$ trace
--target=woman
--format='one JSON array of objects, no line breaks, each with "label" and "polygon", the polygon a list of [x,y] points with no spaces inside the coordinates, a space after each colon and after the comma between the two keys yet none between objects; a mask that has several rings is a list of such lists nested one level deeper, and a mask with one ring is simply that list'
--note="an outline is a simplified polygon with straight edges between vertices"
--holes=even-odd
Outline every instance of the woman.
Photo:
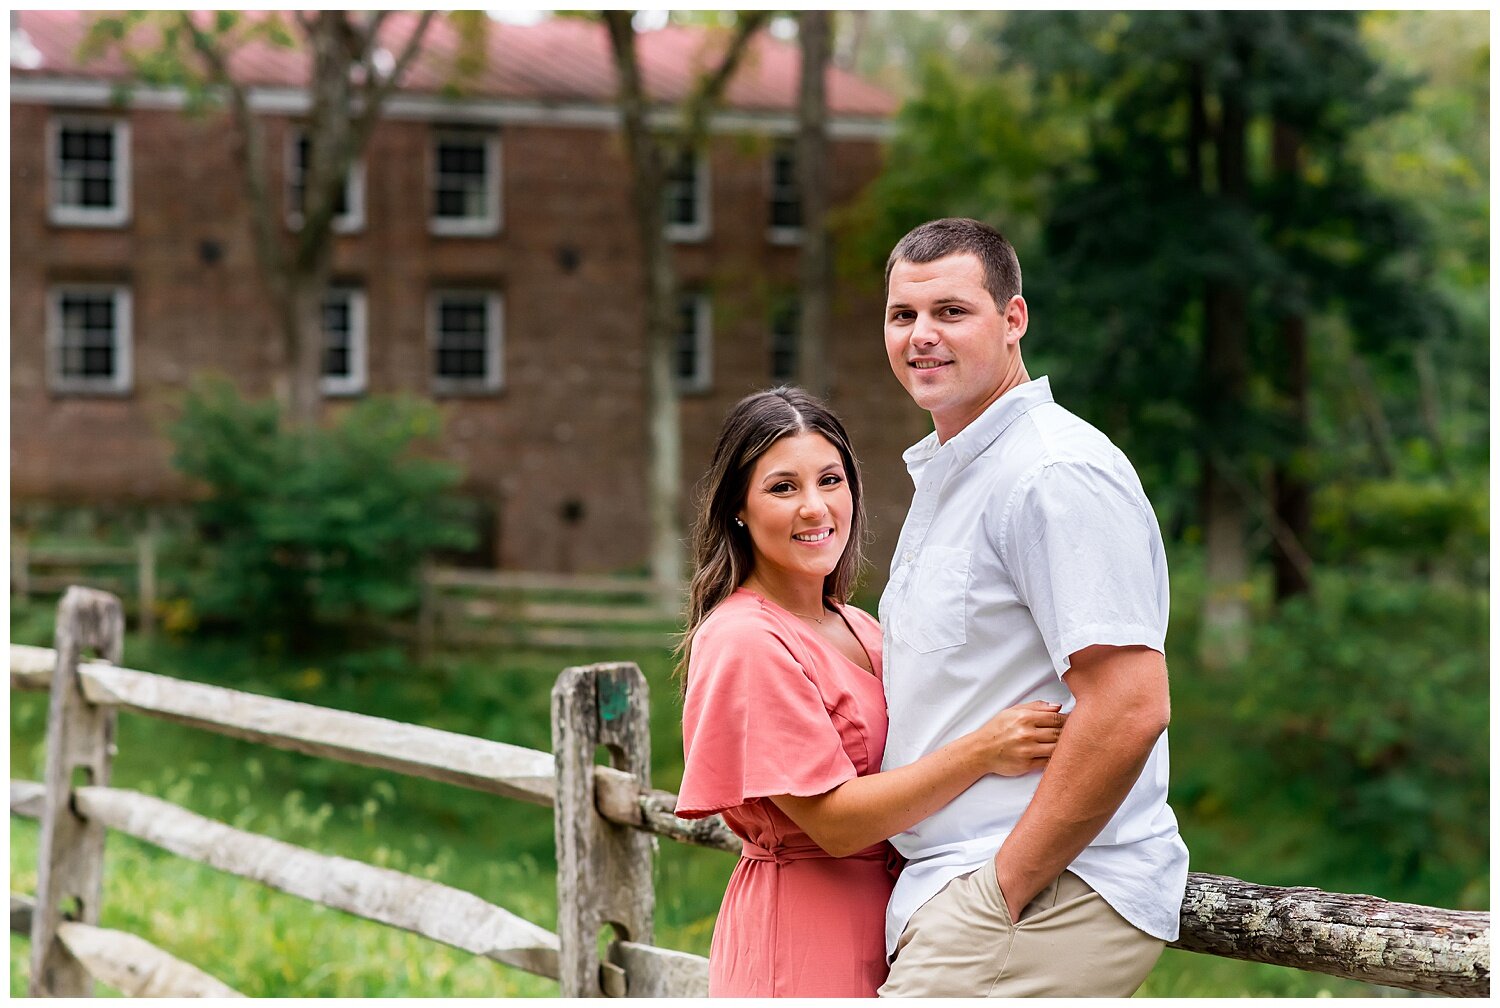
[{"label": "woman", "polygon": [[1041,769],[1055,745],[1063,718],[1056,705],[1038,701],[1003,711],[983,727],[906,767],[880,774],[887,722],[881,679],[881,635],[875,619],[845,604],[860,564],[865,521],[859,471],[842,424],[829,410],[799,389],[781,388],[745,397],[727,416],[716,446],[693,536],[696,566],[679,666],[686,669],[684,724],[685,770],[676,813],[686,819],[719,812],[745,843],[715,928],[710,955],[710,996],[873,996],[887,974],[882,923],[898,859],[886,839],[935,812],[986,773],[1017,775]]}]

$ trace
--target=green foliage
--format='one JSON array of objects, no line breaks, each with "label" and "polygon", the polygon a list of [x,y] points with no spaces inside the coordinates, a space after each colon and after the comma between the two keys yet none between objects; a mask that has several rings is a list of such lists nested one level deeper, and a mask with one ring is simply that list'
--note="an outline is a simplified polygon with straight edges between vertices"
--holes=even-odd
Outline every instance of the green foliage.
[{"label": "green foliage", "polygon": [[[1269,463],[1293,464],[1314,482],[1369,478],[1373,468],[1347,373],[1355,356],[1367,361],[1394,437],[1429,439],[1436,453],[1482,465],[1487,425],[1487,187],[1487,46],[1482,13],[1016,11],[978,21],[960,13],[908,15],[930,33],[975,28],[961,56],[934,43],[902,111],[886,168],[852,215],[844,272],[877,277],[893,241],[922,220],[962,213],[997,223],[1019,250],[1033,314],[1025,348],[1032,375],[1048,373],[1068,406],[1105,429],[1135,462],[1168,524],[1182,532],[1196,524],[1202,453],[1213,452],[1235,466],[1245,487],[1256,487]],[[1212,283],[1244,294],[1247,378],[1234,403],[1206,376],[1205,334],[1213,324],[1204,293]],[[1228,96],[1244,102],[1247,190],[1239,200],[1222,190],[1220,128]],[[1309,440],[1286,387],[1289,368],[1280,327],[1290,314],[1307,322]],[[1273,123],[1296,130],[1301,162],[1292,185],[1272,155]],[[1430,355],[1435,379],[1424,397],[1415,373],[1417,350]],[[1202,124],[1195,127],[1193,95],[1202,95]],[[1302,544],[1322,560],[1319,543]]]},{"label": "green foliage", "polygon": [[[125,712],[121,717],[113,784],[172,800],[200,814],[325,852],[392,867],[477,894],[549,929],[556,924],[551,811],[464,789],[270,749]],[[106,857],[103,923],[142,936],[248,994],[263,996],[544,996],[556,992],[555,984],[187,862],[124,836],[111,835]],[[549,747],[549,690],[561,668],[627,657],[639,662],[651,685],[653,785],[675,791],[681,780],[680,710],[667,651],[507,651],[444,657],[414,670],[390,648],[332,656],[310,668],[305,661],[259,656],[239,640],[144,640],[130,636],[125,659],[133,667],[438,727],[534,748]],[[1193,868],[1263,882],[1318,886],[1441,905],[1477,905],[1456,895],[1485,869],[1482,851],[1454,848],[1448,888],[1426,880],[1391,885],[1376,857],[1360,856],[1324,875],[1306,852],[1322,854],[1329,825],[1301,793],[1326,778],[1321,766],[1308,771],[1305,786],[1282,786],[1287,768],[1269,789],[1236,754],[1246,741],[1226,729],[1226,712],[1246,675],[1227,688],[1206,683],[1174,663],[1173,802],[1193,855]],[[1285,968],[1169,951],[1149,977],[1142,996],[1342,996],[1377,993],[1379,989]],[[720,852],[663,842],[656,862],[657,943],[705,955],[734,857]],[[40,779],[47,700],[41,694],[15,694],[10,710],[12,777]],[[12,818],[12,889],[34,892],[37,827]],[[51,633],[44,606],[17,608],[17,639],[44,644]],[[25,993],[27,941],[13,936],[11,992]]]},{"label": "green foliage", "polygon": [[1314,520],[1326,557],[1347,560],[1372,549],[1430,562],[1455,559],[1476,560],[1487,553],[1489,540],[1489,498],[1487,480],[1480,478],[1459,485],[1429,480],[1376,480],[1326,486],[1317,494]]},{"label": "green foliage", "polygon": [[440,424],[435,408],[412,400],[373,398],[357,403],[330,429],[283,428],[275,403],[246,401],[224,380],[196,383],[185,399],[183,417],[172,427],[178,469],[207,488],[195,511],[202,543],[188,586],[196,616],[304,643],[315,628],[347,626],[404,612],[417,602],[419,562],[430,549],[469,547],[473,534],[451,492],[462,476],[455,466],[417,455],[415,445],[438,437]]},{"label": "green foliage", "polygon": [[887,157],[890,168],[877,177],[854,207],[846,211],[844,226],[852,228],[851,240],[845,243],[842,271],[851,277],[880,276],[890,249],[911,226],[941,216],[969,216],[1003,222],[1007,236],[1024,257],[1039,239],[1034,223],[1042,209],[1047,180],[1045,170],[1066,150],[1077,150],[1080,140],[1063,120],[1036,121],[1026,76],[1015,73],[974,76],[961,73],[945,60],[931,56],[917,69],[921,87],[902,107]]},{"label": "green foliage", "polygon": [[[211,818],[316,850],[396,869],[473,893],[549,930],[556,927],[552,810],[462,788],[272,749],[128,713],[121,716],[112,784],[161,797]],[[332,911],[181,859],[119,834],[110,835],[106,857],[103,923],[141,936],[251,996],[556,996],[557,984],[390,928]],[[519,650],[440,658],[416,668],[391,647],[326,656],[310,667],[305,659],[261,655],[237,639],[143,640],[131,634],[125,656],[132,667],[549,750],[550,688],[563,667],[623,657],[618,651],[551,652]],[[667,843],[656,860],[659,888],[657,942],[704,955],[734,857],[719,852]],[[652,685],[651,721],[656,785],[676,790],[681,780],[680,712],[665,649],[634,654]],[[12,777],[38,781],[42,775],[47,697],[41,694],[13,694],[10,722]],[[12,890],[35,892],[36,826],[12,817]],[[45,644],[50,634],[47,606],[17,607],[18,640]],[[11,991],[25,993],[27,942],[13,937]]]},{"label": "green foliage", "polygon": [[[1373,570],[1317,576],[1314,594],[1283,603],[1275,618],[1258,621],[1247,661],[1206,679],[1192,670],[1173,676],[1173,800],[1189,843],[1198,870],[1241,872],[1255,881],[1283,885],[1312,884],[1335,891],[1369,892],[1396,900],[1472,909],[1488,906],[1488,595],[1480,588],[1437,585]],[[1174,634],[1191,634],[1191,616]]]},{"label": "green foliage", "polygon": [[129,69],[130,79],[122,84],[122,101],[136,83],[154,87],[183,88],[189,112],[204,112],[223,95],[218,93],[223,82],[215,79],[213,71],[206,66],[198,47],[202,44],[229,54],[256,40],[284,50],[296,45],[281,13],[272,11],[247,18],[243,12],[223,10],[197,15],[182,11],[136,11],[94,13],[80,47],[79,57],[85,61],[97,60],[113,50]]}]

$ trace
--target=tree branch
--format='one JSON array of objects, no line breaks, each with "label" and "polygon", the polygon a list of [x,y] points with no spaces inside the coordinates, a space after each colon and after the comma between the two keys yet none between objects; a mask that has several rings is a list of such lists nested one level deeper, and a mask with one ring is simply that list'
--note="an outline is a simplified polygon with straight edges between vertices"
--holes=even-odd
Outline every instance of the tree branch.
[{"label": "tree branch", "polygon": [[677,145],[677,153],[689,152],[697,148],[707,130],[708,118],[748,51],[750,40],[769,18],[770,11],[739,11],[733,33],[718,67],[712,73],[701,79],[699,85],[684,103],[683,121]]},{"label": "tree branch", "polygon": [[[387,12],[379,12],[371,23],[367,39],[366,52],[371,61],[367,64],[366,89],[363,107],[351,136],[351,144],[355,151],[361,150],[369,136],[384,104],[390,94],[399,84],[404,74],[421,50],[425,36],[434,17],[434,11],[423,11],[414,30],[407,40],[390,75],[380,80],[373,65],[373,55],[377,47],[377,33]],[[378,79],[379,83],[372,87],[371,82]]]},{"label": "tree branch", "polygon": [[208,34],[202,31],[192,19],[191,12],[178,13],[179,21],[204,65],[211,81],[228,93],[231,112],[245,155],[245,180],[247,194],[251,204],[255,246],[268,278],[279,284],[286,270],[285,252],[275,232],[274,222],[277,218],[270,197],[263,136],[258,122],[250,110],[247,89],[230,75],[227,58]]}]

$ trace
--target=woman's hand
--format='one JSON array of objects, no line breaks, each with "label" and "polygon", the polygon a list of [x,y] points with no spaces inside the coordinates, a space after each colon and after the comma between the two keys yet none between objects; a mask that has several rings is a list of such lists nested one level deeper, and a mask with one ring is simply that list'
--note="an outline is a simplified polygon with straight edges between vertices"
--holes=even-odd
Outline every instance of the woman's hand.
[{"label": "woman's hand", "polygon": [[972,735],[980,747],[986,772],[1007,776],[1017,776],[1042,769],[1054,751],[1067,715],[1060,712],[1060,705],[1038,700],[1004,709]]}]

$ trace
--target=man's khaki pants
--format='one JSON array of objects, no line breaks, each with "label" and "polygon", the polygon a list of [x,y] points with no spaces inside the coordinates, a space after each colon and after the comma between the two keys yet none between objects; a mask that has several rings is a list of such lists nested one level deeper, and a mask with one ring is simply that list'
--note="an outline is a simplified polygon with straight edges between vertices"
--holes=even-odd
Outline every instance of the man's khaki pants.
[{"label": "man's khaki pants", "polygon": [[1160,956],[1165,943],[1128,923],[1077,875],[1066,871],[1023,908],[1019,925],[1012,922],[990,861],[975,871],[954,879],[912,916],[900,938],[888,980],[877,993],[884,997],[1000,997],[1129,996],[1140,986]]}]

